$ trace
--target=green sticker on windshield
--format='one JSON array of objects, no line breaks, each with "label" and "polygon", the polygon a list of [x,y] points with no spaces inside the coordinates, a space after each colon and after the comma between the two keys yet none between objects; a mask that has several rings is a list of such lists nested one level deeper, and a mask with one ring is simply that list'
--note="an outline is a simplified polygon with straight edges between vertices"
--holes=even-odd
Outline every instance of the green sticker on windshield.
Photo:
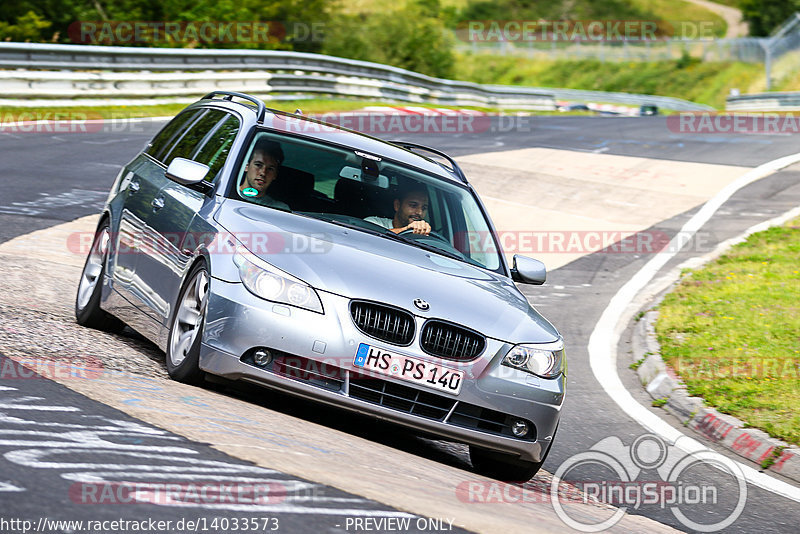
[{"label": "green sticker on windshield", "polygon": [[242,194],[249,197],[253,197],[257,196],[259,192],[257,189],[248,187],[242,190]]}]

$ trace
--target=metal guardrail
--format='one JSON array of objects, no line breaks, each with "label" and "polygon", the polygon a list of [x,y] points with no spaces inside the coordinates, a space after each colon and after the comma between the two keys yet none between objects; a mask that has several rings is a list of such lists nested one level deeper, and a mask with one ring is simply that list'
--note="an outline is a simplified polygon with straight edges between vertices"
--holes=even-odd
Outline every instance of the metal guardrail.
[{"label": "metal guardrail", "polygon": [[671,97],[631,93],[589,91],[568,89],[549,89],[557,100],[563,100],[633,105],[655,105],[660,108],[678,111],[711,111],[715,109],[711,106]]},{"label": "metal guardrail", "polygon": [[726,110],[737,111],[796,111],[800,110],[800,92],[768,92],[764,93],[756,93],[733,96],[729,96],[726,100]]},{"label": "metal guardrail", "polygon": [[605,93],[530,87],[486,85],[437,78],[386,65],[309,53],[253,50],[148,48],[42,44],[0,42],[0,69],[9,69],[0,71],[0,92],[6,98],[40,98],[53,99],[76,98],[131,98],[203,95],[212,90],[236,90],[261,95],[318,94],[435,104],[491,106],[539,110],[553,110],[557,99],[573,99],[625,104],[654,104],[664,108],[686,111],[712,109],[705,106],[674,98],[618,93]]}]

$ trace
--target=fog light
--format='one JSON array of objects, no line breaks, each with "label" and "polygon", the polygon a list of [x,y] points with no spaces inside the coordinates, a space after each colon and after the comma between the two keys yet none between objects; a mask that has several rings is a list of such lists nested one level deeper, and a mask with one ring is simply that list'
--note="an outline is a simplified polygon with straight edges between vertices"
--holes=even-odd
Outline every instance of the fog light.
[{"label": "fog light", "polygon": [[511,428],[513,434],[517,437],[523,437],[527,434],[529,430],[529,426],[525,421],[521,420],[517,420],[512,423]]},{"label": "fog light", "polygon": [[267,366],[272,360],[272,355],[268,350],[264,349],[259,349],[254,352],[253,356],[253,360],[255,364],[261,367]]}]

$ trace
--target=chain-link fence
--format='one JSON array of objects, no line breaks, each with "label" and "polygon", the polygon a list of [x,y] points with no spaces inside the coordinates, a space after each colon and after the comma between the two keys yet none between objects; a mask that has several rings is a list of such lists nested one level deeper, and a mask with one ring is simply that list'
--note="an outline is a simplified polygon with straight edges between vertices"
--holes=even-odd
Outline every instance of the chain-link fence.
[{"label": "chain-link fence", "polygon": [[501,55],[518,55],[541,59],[596,59],[602,61],[661,61],[677,59],[686,54],[707,61],[740,61],[757,63],[766,61],[762,38],[739,38],[731,39],[697,40],[671,39],[655,41],[628,41],[588,43],[584,42],[511,42],[507,41],[462,43],[458,47],[460,51]]},{"label": "chain-link fence", "polygon": [[768,37],[718,38],[689,39],[685,38],[633,39],[600,40],[524,39],[524,33],[516,31],[512,34],[517,38],[507,39],[503,31],[495,32],[491,39],[474,39],[464,32],[457,32],[458,49],[478,54],[515,55],[541,59],[595,59],[601,61],[658,61],[675,60],[687,55],[705,61],[733,61],[764,64],[768,90],[775,78],[798,70],[800,63],[800,13],[795,13]]}]

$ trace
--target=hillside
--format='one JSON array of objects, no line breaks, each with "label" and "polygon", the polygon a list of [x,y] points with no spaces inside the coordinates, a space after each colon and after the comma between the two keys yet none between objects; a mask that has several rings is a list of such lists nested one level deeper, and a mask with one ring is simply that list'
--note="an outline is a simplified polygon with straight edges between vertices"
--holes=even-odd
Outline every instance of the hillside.
[{"label": "hillside", "polygon": [[[520,62],[518,57],[506,56],[459,54],[455,66],[455,78],[475,82],[606,91],[615,91],[670,96],[707,104],[723,110],[726,97],[733,88],[739,89],[741,93],[763,91],[765,87],[763,65],[733,62],[703,62],[686,58],[674,61],[632,63],[622,62],[602,62],[595,60],[567,61],[536,61]],[[786,81],[781,87],[787,90],[800,88],[800,75]]]}]

